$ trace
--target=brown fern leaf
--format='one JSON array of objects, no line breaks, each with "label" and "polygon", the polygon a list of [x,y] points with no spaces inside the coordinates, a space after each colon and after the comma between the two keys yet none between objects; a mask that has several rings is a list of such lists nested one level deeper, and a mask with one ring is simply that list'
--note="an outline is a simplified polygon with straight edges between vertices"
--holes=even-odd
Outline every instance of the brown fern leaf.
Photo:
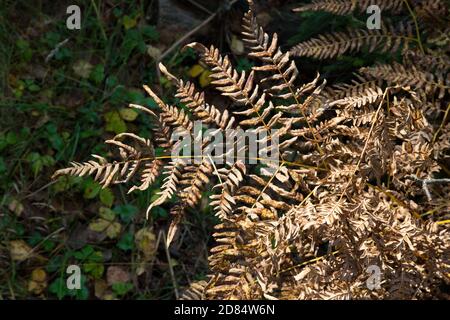
[{"label": "brown fern leaf", "polygon": [[314,0],[313,3],[309,4],[293,9],[294,12],[315,11],[324,11],[332,13],[338,15],[346,15],[351,13],[355,11],[365,12],[370,5],[376,5],[383,11],[390,11],[393,13],[397,13],[403,10],[403,1],[389,0],[360,0],[356,1],[352,0]]},{"label": "brown fern leaf", "polygon": [[[146,163],[144,171],[141,175],[143,183],[139,188],[144,191],[148,187],[150,183],[154,182],[159,175],[162,162],[154,158],[154,150],[150,141],[131,133],[123,133],[116,136],[112,139],[106,141],[106,143],[116,146],[123,161],[110,163],[104,158],[97,155],[92,156],[98,160],[92,160],[84,163],[72,162],[72,167],[56,171],[52,178],[54,179],[62,175],[82,176],[95,174],[94,180],[97,181],[105,188],[112,184],[116,184],[125,183],[135,176],[142,163]],[[120,141],[125,138],[130,138],[138,145],[134,146],[122,141]],[[139,147],[144,148],[141,152]],[[148,185],[145,181],[149,181]]]},{"label": "brown fern leaf", "polygon": [[367,82],[362,79],[359,81],[353,79],[351,84],[344,84],[336,85],[326,93],[327,99],[325,103],[330,107],[337,106],[345,106],[352,109],[357,108],[378,102],[382,98],[383,94],[383,90],[377,85],[377,81],[371,81]]},{"label": "brown fern leaf", "polygon": [[[271,41],[268,34],[264,32],[263,28],[259,25],[252,9],[244,14],[242,25],[243,27],[243,39],[250,51],[248,55],[261,61],[264,65],[252,67],[254,71],[261,72],[265,75],[261,80],[261,84],[267,84],[268,88],[264,91],[278,98],[287,100],[294,98],[296,104],[289,106],[277,106],[277,110],[283,110],[281,111],[296,109],[301,113],[304,111],[314,98],[314,94],[310,95],[307,100],[303,104],[299,101],[304,95],[313,91],[317,93],[321,91],[317,89],[317,83],[319,79],[319,75],[312,81],[303,85],[302,87],[296,89],[295,84],[299,72],[294,61],[289,58],[289,52],[283,53],[278,45],[278,35],[274,33]],[[326,84],[324,80],[322,87]]]},{"label": "brown fern leaf", "polygon": [[193,124],[188,115],[184,111],[183,109],[179,110],[176,106],[169,106],[164,103],[148,86],[144,85],[143,87],[149,95],[153,98],[160,108],[162,112],[161,114],[164,122],[171,126],[182,130],[190,134],[192,127],[193,129]]},{"label": "brown fern leaf", "polygon": [[186,185],[186,187],[180,191],[180,196],[184,204],[194,208],[198,203],[201,198],[203,189],[210,181],[209,177],[213,171],[213,166],[209,159],[203,158],[202,162],[196,162],[189,166],[186,166],[180,180],[180,186]]},{"label": "brown fern leaf", "polygon": [[363,47],[367,47],[370,53],[376,50],[383,52],[396,52],[402,46],[403,51],[408,50],[410,43],[416,41],[414,37],[411,24],[400,24],[397,30],[389,24],[380,30],[354,29],[349,29],[345,32],[335,32],[324,35],[319,35],[319,37],[301,43],[293,47],[290,51],[292,55],[299,56],[312,57],[318,59],[323,59],[339,57],[348,52],[359,52]]},{"label": "brown fern leaf", "polygon": [[218,49],[213,46],[209,49],[198,43],[191,43],[186,46],[199,51],[202,58],[208,66],[212,67],[212,74],[209,76],[213,79],[212,84],[225,96],[229,97],[239,105],[249,106],[251,107],[241,112],[234,111],[233,114],[246,115],[255,114],[258,116],[249,122],[241,122],[240,125],[253,125],[264,124],[265,120],[273,106],[265,109],[262,114],[260,112],[263,108],[266,102],[266,97],[265,93],[259,94],[259,85],[254,83],[255,74],[253,70],[247,77],[245,72],[239,74],[232,66],[228,56],[222,57]]},{"label": "brown fern leaf", "polygon": [[419,1],[414,6],[414,10],[419,20],[426,30],[427,32],[432,33],[437,30],[447,27],[449,22],[448,11],[448,2],[441,0],[425,0]]},{"label": "brown fern leaf", "polygon": [[126,180],[128,175],[118,175],[118,173],[128,173],[129,166],[135,167],[139,161],[133,160],[122,163],[118,162],[108,163],[106,159],[102,157],[97,155],[92,156],[98,160],[98,162],[91,160],[87,162],[81,163],[75,162],[71,162],[72,167],[67,168],[56,171],[52,178],[55,179],[63,175],[80,176],[91,175],[95,174],[95,180],[99,182],[104,188],[108,187],[111,183],[115,183],[121,181],[125,178]]},{"label": "brown fern leaf", "polygon": [[204,300],[206,299],[206,295],[205,291],[207,286],[208,286],[208,282],[201,280],[202,281],[197,281],[190,283],[188,287],[182,292],[180,300]]},{"label": "brown fern leaf", "polygon": [[160,63],[159,67],[162,73],[166,75],[171,80],[172,80],[177,87],[177,93],[174,97],[180,98],[181,102],[186,104],[187,107],[191,109],[195,116],[200,120],[207,124],[212,123],[216,124],[221,129],[225,130],[233,127],[235,122],[235,118],[231,116],[227,110],[222,112],[213,105],[206,104],[204,93],[196,91],[195,85],[190,82],[185,83],[172,75],[162,63]]},{"label": "brown fern leaf", "polygon": [[244,178],[246,174],[246,166],[242,160],[239,160],[234,163],[230,169],[223,168],[219,169],[217,173],[219,176],[222,183],[217,184],[214,188],[220,188],[221,193],[216,195],[211,195],[210,198],[212,200],[210,204],[214,209],[216,216],[223,219],[230,215],[233,210],[233,205],[236,205],[233,195],[236,189]]},{"label": "brown fern leaf", "polygon": [[428,95],[438,93],[438,98],[442,99],[446,93],[450,92],[450,80],[448,74],[437,73],[433,74],[423,70],[420,70],[413,66],[407,68],[403,65],[395,62],[391,65],[378,65],[371,67],[361,68],[359,72],[371,79],[384,79],[389,85],[406,86],[410,86],[415,89]]},{"label": "brown fern leaf", "polygon": [[160,205],[164,203],[171,198],[175,193],[180,182],[182,174],[182,170],[186,163],[181,159],[176,159],[169,164],[170,165],[165,166],[165,170],[163,175],[165,176],[161,190],[158,194],[160,197],[152,203],[149,206],[147,210],[147,216],[152,208]]}]

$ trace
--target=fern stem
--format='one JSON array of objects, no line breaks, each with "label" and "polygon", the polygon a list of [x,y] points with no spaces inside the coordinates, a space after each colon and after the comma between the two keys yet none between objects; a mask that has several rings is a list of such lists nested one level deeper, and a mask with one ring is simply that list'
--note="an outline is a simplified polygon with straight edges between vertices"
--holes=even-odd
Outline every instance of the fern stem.
[{"label": "fern stem", "polygon": [[449,103],[445,112],[445,114],[441,123],[438,129],[435,133],[433,137],[432,142],[434,144],[436,140],[438,135],[443,128],[446,121],[449,113],[450,111],[450,103]]},{"label": "fern stem", "polygon": [[[329,254],[314,258],[292,266],[290,267],[279,271],[278,274],[279,276],[279,274],[287,272],[296,268],[298,268],[312,263],[317,262],[325,258]],[[338,253],[339,252],[337,249],[336,251],[329,253],[333,255],[334,255]]]},{"label": "fern stem", "polygon": [[365,143],[359,159],[354,170],[353,169],[352,177],[347,183],[344,188],[342,192],[338,201],[339,204],[345,193],[345,192],[350,185],[351,181],[352,182],[357,170],[358,170],[361,163],[363,159],[368,146],[372,134],[375,127],[375,124],[378,118],[378,116],[382,106],[387,93],[390,88],[391,87],[387,87],[384,92],[381,100],[376,112],[372,118],[372,123]]},{"label": "fern stem", "polygon": [[419,47],[423,55],[425,52],[422,43],[420,34],[420,30],[418,25],[417,18],[414,12],[409,4],[408,0],[403,0],[412,18],[415,25],[416,33],[417,37],[417,41],[419,45]]},{"label": "fern stem", "polygon": [[267,183],[261,191],[253,204],[251,208],[253,209],[256,204],[259,200],[262,195],[271,183],[272,181],[278,173],[281,168],[284,164],[285,162],[283,161],[278,167],[274,174],[271,177]]}]

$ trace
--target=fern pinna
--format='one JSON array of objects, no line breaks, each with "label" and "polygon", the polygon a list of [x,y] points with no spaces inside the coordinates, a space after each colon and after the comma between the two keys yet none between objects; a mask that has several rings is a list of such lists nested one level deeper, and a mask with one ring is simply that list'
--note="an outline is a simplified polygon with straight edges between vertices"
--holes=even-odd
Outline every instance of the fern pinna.
[{"label": "fern pinna", "polygon": [[[420,298],[441,295],[442,284],[449,284],[450,250],[448,185],[436,183],[424,191],[433,175],[444,172],[449,148],[449,125],[429,118],[431,109],[441,113],[449,92],[443,68],[448,62],[417,51],[405,55],[409,61],[433,60],[439,72],[429,71],[432,75],[408,65],[378,66],[361,69],[353,83],[327,87],[320,75],[306,83],[299,84],[297,65],[290,55],[279,48],[277,35],[270,36],[258,25],[253,2],[249,0],[250,10],[244,14],[242,37],[247,46],[248,56],[257,62],[250,72],[237,72],[228,56],[222,56],[217,48],[196,43],[186,45],[196,50],[211,72],[212,86],[232,102],[230,109],[225,110],[208,102],[204,94],[192,83],[176,78],[161,63],[160,70],[176,87],[176,96],[190,111],[166,104],[148,85],[143,87],[160,108],[158,114],[141,105],[129,105],[152,116],[155,126],[152,141],[127,132],[105,142],[117,148],[121,159],[112,163],[99,156],[85,163],[73,163],[72,167],[57,171],[55,175],[93,175],[104,186],[120,183],[133,183],[128,192],[147,189],[162,174],[163,180],[159,198],[148,206],[147,212],[176,196],[177,204],[171,210],[173,217],[168,233],[169,242],[173,240],[184,215],[198,205],[207,186],[215,184],[209,201],[220,222],[212,233],[216,244],[210,249],[208,278],[191,284],[182,295],[186,299],[297,299]],[[248,129],[269,132],[268,140],[278,138],[280,162],[264,162],[263,166],[250,164],[244,159],[226,160],[226,152],[214,156],[224,159],[221,165],[204,156],[189,162],[170,153],[177,145],[170,139],[174,131],[188,135],[204,149],[215,143],[209,139],[195,135],[194,120],[199,120],[207,127],[223,133],[228,129]],[[369,36],[367,32],[354,34],[372,41],[334,46],[333,41],[346,41],[341,33],[293,49],[290,53],[321,58],[333,57],[366,45],[378,46],[387,35],[381,31]],[[326,10],[345,15],[357,7],[353,0],[315,1],[304,9]],[[398,1],[379,1],[382,8],[396,11],[406,9]],[[381,272],[380,284],[369,285],[368,280],[373,267]],[[388,49],[409,51],[401,40],[392,44]],[[155,156],[155,147],[163,148],[164,156]],[[411,30],[405,27],[406,37],[410,37]]]}]

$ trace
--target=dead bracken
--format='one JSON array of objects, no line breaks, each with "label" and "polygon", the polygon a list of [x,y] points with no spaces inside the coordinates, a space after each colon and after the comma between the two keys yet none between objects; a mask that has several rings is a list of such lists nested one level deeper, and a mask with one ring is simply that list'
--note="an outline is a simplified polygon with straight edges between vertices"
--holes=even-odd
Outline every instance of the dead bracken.
[{"label": "dead bracken", "polygon": [[[89,162],[73,164],[70,168],[58,170],[55,175],[93,175],[104,186],[121,183],[132,183],[129,192],[146,189],[162,175],[164,179],[158,199],[149,204],[148,211],[176,197],[178,203],[171,208],[172,220],[168,233],[169,242],[174,241],[184,215],[197,207],[207,186],[216,183],[209,201],[220,221],[213,233],[216,245],[210,250],[208,279],[192,283],[183,293],[184,299],[325,299],[428,298],[440,295],[441,286],[450,282],[450,234],[448,229],[449,187],[448,179],[426,184],[417,182],[431,181],[444,171],[442,164],[449,160],[450,130],[445,118],[437,124],[435,115],[447,112],[450,89],[448,74],[449,61],[447,53],[427,47],[416,38],[413,26],[387,27],[383,30],[336,33],[297,45],[288,53],[279,48],[277,35],[268,36],[258,24],[251,0],[250,9],[244,16],[242,38],[247,46],[248,57],[258,61],[249,73],[236,71],[228,56],[222,56],[217,48],[194,42],[186,46],[196,50],[205,64],[211,69],[212,86],[232,101],[232,107],[224,111],[214,105],[191,83],[180,80],[160,64],[160,70],[177,88],[176,96],[189,108],[190,113],[166,103],[149,87],[144,88],[159,106],[159,114],[139,105],[129,106],[148,113],[155,123],[153,140],[130,133],[121,134],[105,142],[118,148],[121,159],[112,163],[99,156]],[[215,165],[206,156],[189,165],[170,154],[175,145],[169,138],[176,129],[193,136],[193,120],[201,120],[205,126],[222,131],[235,128],[276,131],[281,161],[264,168],[238,161]],[[402,46],[403,62],[362,68],[352,83],[328,87],[319,75],[310,82],[299,84],[299,71],[291,55],[324,59],[359,50],[365,46],[395,51]],[[296,11],[323,10],[338,14],[360,10],[355,1],[335,1],[317,1]],[[427,28],[430,15],[446,14],[444,1],[418,1],[417,19]],[[409,11],[400,1],[378,1],[384,10]],[[375,289],[366,285],[374,265],[380,269],[379,284]],[[448,31],[448,25],[428,32],[437,37]],[[164,156],[156,156],[155,147],[163,149]],[[212,142],[205,138],[201,147],[206,148]]]}]

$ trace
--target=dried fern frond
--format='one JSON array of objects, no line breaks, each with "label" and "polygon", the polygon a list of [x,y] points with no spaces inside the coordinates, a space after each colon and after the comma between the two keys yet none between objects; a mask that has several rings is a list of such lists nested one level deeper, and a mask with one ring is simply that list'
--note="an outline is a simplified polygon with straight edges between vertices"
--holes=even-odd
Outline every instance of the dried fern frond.
[{"label": "dried fern frond", "polygon": [[397,13],[401,11],[404,5],[403,1],[393,0],[360,0],[356,1],[352,0],[314,0],[313,3],[309,4],[293,9],[294,12],[315,11],[324,11],[339,15],[346,15],[351,13],[355,11],[361,12],[365,12],[370,5],[376,5],[383,11],[389,11],[393,13]]},{"label": "dried fern frond", "polygon": [[397,63],[393,63],[393,64],[379,65],[372,67],[366,67],[359,70],[361,74],[368,76],[369,79],[384,79],[389,85],[410,86],[415,89],[428,95],[437,93],[439,100],[443,98],[446,92],[450,92],[450,80],[448,77],[448,73],[446,74],[436,72],[432,73],[418,69],[414,66],[408,66],[408,68],[401,64]]},{"label": "dried fern frond", "polygon": [[383,90],[377,85],[377,81],[370,81],[368,82],[360,78],[359,81],[353,80],[351,84],[342,84],[336,85],[325,93],[326,102],[329,107],[338,106],[348,106],[352,108],[359,108],[368,104],[374,104],[382,98],[383,94]]},{"label": "dried fern frond", "polygon": [[337,32],[321,35],[317,38],[310,39],[295,46],[290,51],[292,55],[299,56],[312,57],[318,59],[323,59],[339,57],[346,53],[359,52],[363,47],[368,49],[369,53],[375,50],[382,52],[395,52],[401,47],[403,51],[408,50],[410,43],[417,42],[413,35],[412,26],[409,24],[401,24],[396,28],[392,25],[388,25],[379,30],[356,29],[349,29],[345,32]]},{"label": "dried fern frond", "polygon": [[[154,149],[150,141],[130,133],[123,133],[116,136],[112,139],[105,142],[118,147],[120,156],[123,161],[116,161],[109,163],[105,158],[98,155],[92,155],[98,161],[92,160],[82,163],[72,162],[72,167],[56,171],[52,178],[54,179],[62,175],[82,176],[89,175],[94,175],[94,180],[97,181],[105,188],[112,184],[117,184],[129,182],[135,176],[142,165],[145,167],[140,174],[142,183],[139,187],[132,187],[129,192],[131,192],[136,189],[144,190],[148,188],[150,184],[154,182],[159,175],[162,167],[162,162],[154,158]],[[129,138],[139,145],[135,146],[120,141],[124,138]]]},{"label": "dried fern frond", "polygon": [[223,130],[235,127],[235,121],[234,117],[230,116],[228,111],[221,112],[213,105],[206,104],[204,93],[196,91],[195,85],[190,82],[185,83],[181,80],[178,79],[169,72],[164,65],[160,63],[159,65],[161,72],[174,82],[177,87],[177,94],[174,96],[180,99],[182,103],[185,103],[188,108],[190,108],[197,118],[198,119],[208,124],[213,123]]},{"label": "dried fern frond", "polygon": [[[180,80],[160,64],[160,71],[175,84],[176,96],[190,111],[169,105],[147,86],[143,86],[159,109],[156,113],[142,106],[130,105],[152,116],[153,141],[130,133],[118,135],[106,142],[118,150],[119,161],[109,162],[103,157],[57,171],[55,177],[65,174],[82,175],[92,174],[104,186],[124,182],[132,183],[130,190],[143,190],[162,179],[160,195],[147,209],[147,215],[158,205],[170,206],[171,220],[167,235],[167,245],[173,242],[188,211],[198,208],[206,189],[211,188],[209,203],[219,220],[212,235],[214,242],[208,258],[209,272],[205,281],[193,282],[181,297],[188,299],[331,299],[428,298],[448,281],[450,242],[446,209],[448,185],[424,189],[424,182],[444,174],[450,148],[449,141],[448,109],[441,107],[448,102],[449,87],[445,45],[435,44],[439,51],[408,51],[403,64],[379,65],[362,69],[354,82],[327,87],[318,77],[305,84],[297,83],[299,72],[289,53],[280,51],[277,35],[269,36],[259,25],[255,17],[253,3],[249,1],[250,9],[243,18],[243,37],[249,51],[248,57],[257,60],[251,72],[237,72],[228,56],[222,56],[217,48],[194,43],[187,46],[196,49],[211,70],[212,85],[222,96],[231,100],[230,110],[223,110],[209,103],[204,93],[197,90],[193,83]],[[393,52],[412,41],[412,29],[406,26],[397,31],[352,31],[324,36],[305,45],[300,55],[322,58],[334,57],[369,46],[369,52],[379,48]],[[259,134],[258,141],[267,145],[261,148],[257,165],[243,159],[228,159],[236,150],[226,150],[211,157],[208,153],[216,142],[195,132],[194,123],[200,119],[204,128],[225,135],[227,129],[246,127]],[[334,0],[317,2],[310,6],[340,13],[358,9],[369,1],[355,2]],[[179,144],[172,141],[173,135],[181,133],[190,138],[191,145],[199,144],[202,154],[181,156],[176,153]],[[369,275],[367,270],[374,266],[380,268],[384,278],[378,289],[370,290],[366,285]],[[399,11],[403,3],[385,0],[378,3],[386,10]],[[233,146],[242,151],[249,151],[235,132],[231,136]],[[155,157],[155,148],[162,148],[164,156]],[[277,159],[264,159],[270,154],[278,155]],[[427,0],[422,3],[438,3],[438,0]],[[176,195],[176,204],[168,204]]]},{"label": "dried fern frond", "polygon": [[236,203],[233,197],[234,194],[241,181],[243,181],[246,174],[246,166],[242,160],[238,160],[232,165],[230,169],[223,168],[218,171],[221,183],[215,186],[215,188],[220,188],[221,190],[220,194],[210,196],[211,201],[210,205],[213,207],[216,212],[216,216],[223,219],[230,215],[233,211],[233,207]]}]

